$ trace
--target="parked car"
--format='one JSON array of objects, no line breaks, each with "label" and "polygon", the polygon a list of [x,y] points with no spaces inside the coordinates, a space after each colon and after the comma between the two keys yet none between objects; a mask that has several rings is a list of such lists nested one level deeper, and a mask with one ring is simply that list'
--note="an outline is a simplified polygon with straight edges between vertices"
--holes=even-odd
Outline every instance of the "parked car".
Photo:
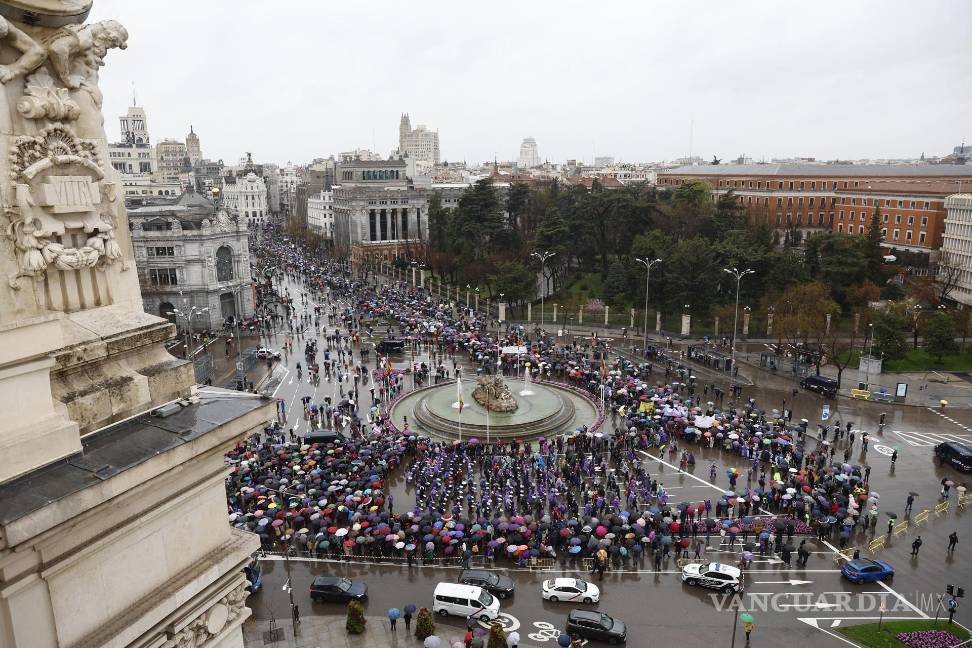
[{"label": "parked car", "polygon": [[568,615],[566,629],[566,633],[572,637],[579,637],[591,640],[605,641],[613,645],[626,642],[626,627],[624,623],[601,612],[581,609],[572,609]]},{"label": "parked car", "polygon": [[320,576],[315,578],[310,588],[310,597],[317,602],[344,602],[352,600],[361,600],[367,597],[368,585],[359,581],[354,581],[345,577],[336,577]]},{"label": "parked car", "polygon": [[893,578],[894,574],[894,568],[888,563],[881,560],[861,558],[845,562],[841,570],[842,575],[849,580],[858,584],[863,583],[880,581]]},{"label": "parked car", "polygon": [[735,567],[719,563],[701,564],[693,563],[685,566],[682,571],[682,581],[691,586],[700,586],[720,590],[727,593],[742,591],[743,587],[741,580],[741,570]]},{"label": "parked car", "polygon": [[571,602],[598,603],[600,592],[598,587],[592,583],[572,578],[556,578],[547,580],[542,583],[542,597],[552,602],[564,601]]},{"label": "parked car", "polygon": [[483,570],[463,570],[458,579],[459,583],[481,587],[500,599],[503,599],[514,594],[514,584],[511,578],[507,576],[499,574],[493,571]]},{"label": "parked car", "polygon": [[260,359],[280,359],[281,356],[280,352],[266,347],[260,347],[256,353],[256,357]]},{"label": "parked car", "polygon": [[816,375],[811,375],[800,380],[800,387],[809,391],[813,391],[821,394],[828,398],[833,398],[837,396],[838,386],[836,381],[828,377]]},{"label": "parked car", "polygon": [[393,339],[389,340],[382,340],[375,346],[377,353],[385,355],[393,353],[404,353],[404,341],[399,339]]},{"label": "parked car", "polygon": [[434,592],[433,611],[443,616],[451,615],[476,618],[482,621],[488,621],[494,619],[498,616],[500,607],[499,600],[481,587],[454,583],[440,582],[436,587]]},{"label": "parked car", "polygon": [[934,450],[936,456],[942,464],[947,464],[963,472],[972,472],[972,448],[966,445],[955,442],[945,442],[936,446]]}]

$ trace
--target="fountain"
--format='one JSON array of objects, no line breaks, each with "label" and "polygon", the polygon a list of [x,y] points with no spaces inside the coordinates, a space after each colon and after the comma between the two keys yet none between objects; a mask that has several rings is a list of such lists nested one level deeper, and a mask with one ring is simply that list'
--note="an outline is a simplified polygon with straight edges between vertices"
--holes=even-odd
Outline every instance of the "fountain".
[{"label": "fountain", "polygon": [[597,407],[592,400],[581,393],[553,383],[543,382],[532,383],[528,398],[509,389],[500,376],[486,376],[478,379],[475,383],[463,381],[459,389],[463,406],[459,407],[456,382],[443,383],[418,390],[404,396],[393,405],[391,412],[392,421],[401,429],[407,417],[410,428],[419,433],[450,439],[464,439],[475,437],[488,440],[521,438],[525,439],[574,431],[579,426],[592,424],[598,417]]}]

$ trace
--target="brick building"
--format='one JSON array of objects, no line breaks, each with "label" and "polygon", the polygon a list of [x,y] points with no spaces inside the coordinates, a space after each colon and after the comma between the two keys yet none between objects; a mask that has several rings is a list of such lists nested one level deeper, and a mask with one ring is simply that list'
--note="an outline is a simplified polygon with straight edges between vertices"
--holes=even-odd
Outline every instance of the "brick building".
[{"label": "brick building", "polygon": [[742,164],[681,167],[658,172],[657,185],[675,186],[697,179],[708,181],[716,195],[732,192],[754,220],[762,221],[773,227],[779,239],[788,236],[797,244],[812,233],[827,230],[862,235],[866,233],[872,215],[878,211],[885,243],[890,248],[929,253],[941,248],[946,213],[944,203],[947,196],[972,187],[972,167],[960,165],[867,165],[835,164]]}]

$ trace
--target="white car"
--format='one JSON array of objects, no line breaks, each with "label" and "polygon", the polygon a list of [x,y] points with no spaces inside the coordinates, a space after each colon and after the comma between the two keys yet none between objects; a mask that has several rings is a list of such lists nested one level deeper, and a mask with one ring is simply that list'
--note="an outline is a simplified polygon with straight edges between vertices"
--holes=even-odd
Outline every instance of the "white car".
[{"label": "white car", "polygon": [[256,353],[256,357],[260,359],[280,359],[281,355],[279,351],[276,351],[270,348],[260,347]]},{"label": "white car", "polygon": [[718,563],[702,564],[694,563],[684,566],[682,572],[682,580],[687,584],[693,586],[697,585],[722,591],[727,593],[740,592],[743,588],[741,577],[741,570],[735,567]]},{"label": "white car", "polygon": [[547,580],[542,583],[542,594],[543,598],[552,602],[564,601],[569,602],[598,603],[600,594],[599,588],[594,584],[581,580],[570,578],[556,578]]}]

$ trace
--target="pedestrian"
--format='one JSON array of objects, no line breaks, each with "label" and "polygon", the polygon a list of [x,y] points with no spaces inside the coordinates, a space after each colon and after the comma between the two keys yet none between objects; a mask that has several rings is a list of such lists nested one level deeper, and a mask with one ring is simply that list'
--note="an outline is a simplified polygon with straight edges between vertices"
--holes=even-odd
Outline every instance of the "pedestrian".
[{"label": "pedestrian", "polygon": [[656,572],[660,572],[661,570],[662,556],[660,550],[656,550],[654,557],[654,567]]},{"label": "pedestrian", "polygon": [[954,531],[948,536],[949,540],[947,552],[953,553],[958,542],[958,536],[956,531]]},{"label": "pedestrian", "polygon": [[744,622],[744,630],[746,638],[746,644],[748,645],[750,641],[750,636],[755,627],[752,622]]},{"label": "pedestrian", "polygon": [[894,525],[894,519],[888,519],[887,535],[890,537],[892,533]]},{"label": "pedestrian", "polygon": [[399,616],[399,611],[395,608],[391,608],[388,612],[388,616],[392,632],[396,632],[396,626],[397,620]]},{"label": "pedestrian", "polygon": [[412,618],[412,614],[410,610],[409,611],[409,606],[406,606],[405,611],[403,615],[404,625],[405,623],[406,634],[410,634],[410,629]]},{"label": "pedestrian", "polygon": [[520,640],[520,635],[515,630],[508,635],[507,640],[507,645],[511,648],[517,648]]},{"label": "pedestrian", "polygon": [[912,543],[912,551],[911,556],[916,557],[918,556],[922,542],[920,534]]},{"label": "pedestrian", "polygon": [[915,497],[911,494],[909,494],[906,501],[906,506],[904,510],[906,514],[910,514],[912,510],[913,504]]}]

